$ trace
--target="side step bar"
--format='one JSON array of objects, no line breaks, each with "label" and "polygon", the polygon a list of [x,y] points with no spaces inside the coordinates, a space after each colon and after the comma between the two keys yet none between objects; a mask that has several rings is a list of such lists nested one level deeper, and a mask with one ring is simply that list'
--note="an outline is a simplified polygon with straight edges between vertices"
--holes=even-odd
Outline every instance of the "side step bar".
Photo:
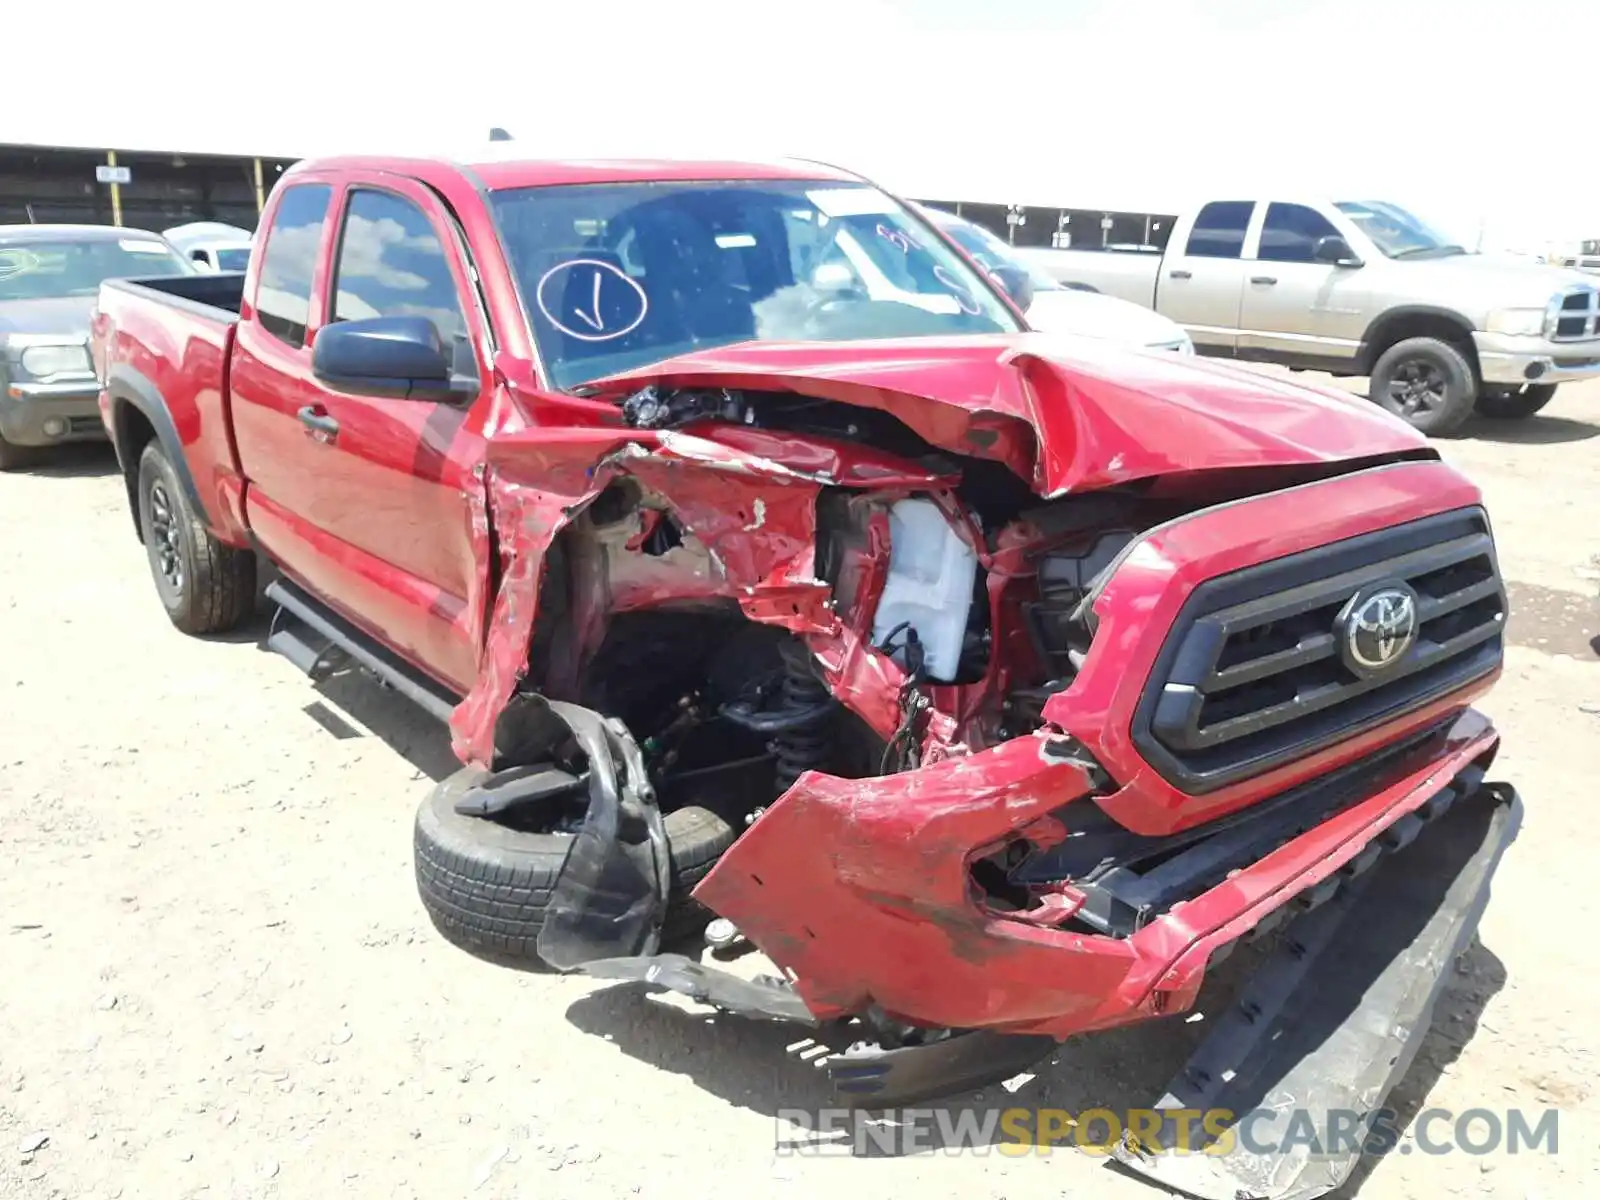
[{"label": "side step bar", "polygon": [[[1371,1127],[1388,1095],[1406,1073],[1431,1025],[1433,1010],[1455,960],[1471,943],[1501,856],[1521,826],[1522,801],[1508,784],[1486,784],[1456,799],[1419,837],[1285,928],[1283,944],[1260,968],[1170,1084],[1156,1111],[1171,1112],[1151,1147],[1126,1140],[1114,1153],[1118,1164],[1179,1192],[1211,1200],[1309,1200],[1338,1188],[1351,1174],[1371,1139],[1382,1141],[1383,1129]],[[1229,1146],[1202,1135],[1202,1113],[1217,1121],[1237,1135]]]},{"label": "side step bar", "polygon": [[265,596],[277,606],[265,644],[314,679],[324,679],[348,659],[443,722],[448,720],[460,699],[377,643],[374,639],[288,581],[280,578],[267,585]]}]

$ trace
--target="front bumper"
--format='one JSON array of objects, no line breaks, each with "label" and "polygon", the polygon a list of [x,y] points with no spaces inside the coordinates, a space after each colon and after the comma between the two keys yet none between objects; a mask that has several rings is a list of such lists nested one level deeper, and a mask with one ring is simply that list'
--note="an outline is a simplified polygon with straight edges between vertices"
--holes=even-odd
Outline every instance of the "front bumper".
[{"label": "front bumper", "polygon": [[1481,377],[1485,383],[1516,386],[1532,383],[1556,384],[1600,378],[1600,339],[1577,342],[1552,342],[1540,337],[1521,337],[1475,332],[1474,337]]},{"label": "front bumper", "polygon": [[107,440],[107,436],[98,404],[99,385],[91,379],[56,383],[10,382],[0,393],[0,435],[12,444],[22,446],[46,446],[60,443]]},{"label": "front bumper", "polygon": [[[1425,745],[1387,767],[1330,816],[1242,866],[1229,860],[1222,880],[1153,914],[1130,936],[1099,935],[1068,921],[1079,911],[1069,904],[1021,913],[996,911],[976,884],[971,863],[1021,834],[1037,844],[1061,843],[1072,835],[1074,802],[1092,806],[1090,778],[1079,761],[1043,736],[1019,738],[987,751],[895,776],[864,780],[808,775],[766,811],[698,886],[694,897],[729,920],[791,976],[809,1011],[822,1021],[858,1014],[873,1006],[914,1025],[1056,1038],[1183,1011],[1193,1004],[1212,958],[1255,929],[1271,925],[1367,867],[1387,848],[1404,847],[1444,801],[1477,784],[1499,738],[1484,717],[1469,710]],[[794,847],[820,848],[800,856]]]}]

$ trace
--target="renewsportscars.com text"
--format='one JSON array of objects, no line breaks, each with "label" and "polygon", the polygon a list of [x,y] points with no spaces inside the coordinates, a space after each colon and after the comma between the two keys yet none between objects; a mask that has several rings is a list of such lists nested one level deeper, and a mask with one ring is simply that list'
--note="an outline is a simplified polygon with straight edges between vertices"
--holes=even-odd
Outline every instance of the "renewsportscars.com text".
[{"label": "renewsportscars.com text", "polygon": [[1090,1109],[1074,1112],[1061,1108],[977,1109],[908,1108],[872,1113],[844,1108],[778,1110],[776,1148],[778,1155],[897,1155],[923,1153],[1028,1155],[1067,1149],[1105,1155],[1124,1143],[1150,1154],[1203,1154],[1223,1157],[1240,1149],[1254,1155],[1296,1150],[1315,1156],[1360,1153],[1382,1156],[1391,1152],[1433,1154],[1557,1153],[1559,1149],[1559,1110],[1423,1109],[1405,1126],[1389,1108],[1370,1112],[1254,1109],[1239,1115],[1224,1109]]}]

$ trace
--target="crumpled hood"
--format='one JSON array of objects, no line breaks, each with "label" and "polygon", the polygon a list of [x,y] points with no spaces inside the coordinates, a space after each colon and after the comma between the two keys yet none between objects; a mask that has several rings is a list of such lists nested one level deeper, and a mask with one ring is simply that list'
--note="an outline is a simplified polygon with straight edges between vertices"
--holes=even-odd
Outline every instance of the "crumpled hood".
[{"label": "crumpled hood", "polygon": [[1101,340],[1031,332],[1009,335],[824,343],[749,342],[685,355],[591,384],[594,394],[615,400],[647,384],[792,392],[891,412],[929,442],[950,451],[1005,462],[1045,497],[1189,471],[1333,463],[1426,451],[1427,442],[1400,419],[1359,398],[1169,352],[1129,349]]}]

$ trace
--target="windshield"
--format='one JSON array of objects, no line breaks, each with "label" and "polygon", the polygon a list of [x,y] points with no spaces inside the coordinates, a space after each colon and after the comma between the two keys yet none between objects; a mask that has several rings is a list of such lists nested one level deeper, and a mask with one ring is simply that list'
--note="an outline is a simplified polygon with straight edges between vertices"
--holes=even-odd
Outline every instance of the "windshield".
[{"label": "windshield", "polygon": [[244,271],[248,267],[249,247],[218,249],[216,255],[219,270],[226,272]]},{"label": "windshield", "polygon": [[1424,257],[1443,257],[1465,253],[1464,249],[1433,229],[1419,218],[1397,205],[1389,202],[1368,201],[1364,202],[1339,202],[1334,206],[1347,216],[1377,247],[1382,253],[1391,258]]},{"label": "windshield", "polygon": [[1041,268],[1017,255],[1009,245],[988,229],[959,217],[944,213],[936,213],[932,218],[939,228],[969,254],[983,269],[991,271],[997,266],[1008,265],[1025,273],[1035,291],[1063,290],[1063,285]]},{"label": "windshield", "polygon": [[749,340],[820,341],[1010,332],[1021,328],[1004,304],[959,256],[883,193],[865,185],[776,180],[747,182],[641,183],[519,188],[493,193],[493,209],[547,373],[556,387],[567,388],[691,351]]},{"label": "windshield", "polygon": [[165,243],[147,238],[128,237],[54,241],[38,240],[0,242],[0,301],[95,295],[102,280],[192,274],[190,266]]}]

